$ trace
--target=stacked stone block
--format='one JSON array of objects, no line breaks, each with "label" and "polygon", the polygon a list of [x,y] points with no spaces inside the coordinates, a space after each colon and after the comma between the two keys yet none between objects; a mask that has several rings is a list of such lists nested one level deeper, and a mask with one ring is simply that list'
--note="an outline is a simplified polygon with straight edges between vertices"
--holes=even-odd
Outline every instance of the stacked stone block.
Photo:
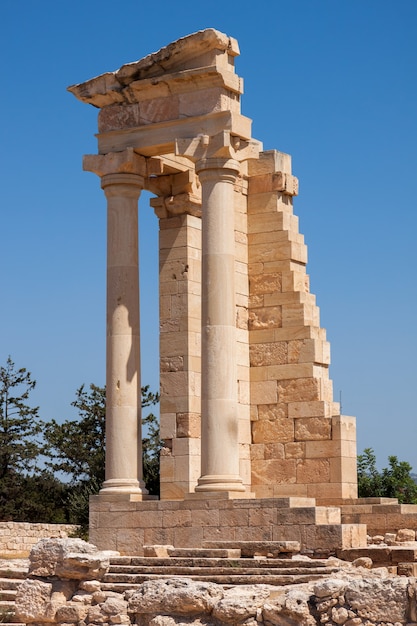
[{"label": "stacked stone block", "polygon": [[235,282],[237,365],[237,401],[239,442],[240,474],[247,491],[251,492],[251,474],[250,447],[252,441],[250,423],[250,376],[248,319],[249,299],[248,265],[247,200],[248,181],[247,176],[247,164],[243,163],[241,175],[235,186],[234,202],[235,222]]},{"label": "stacked stone block", "polygon": [[330,352],[324,329],[320,328],[319,311],[314,297],[309,291],[309,280],[306,272],[307,250],[298,228],[298,218],[293,214],[292,197],[297,194],[298,182],[292,175],[289,155],[272,151],[262,153],[259,159],[249,161],[248,218],[249,309],[250,376],[252,434],[251,458],[252,462],[252,489],[258,498],[290,495],[312,497],[323,503],[330,503],[338,498],[356,497],[356,456],[354,419],[340,416],[339,404],[333,402],[332,382],[329,377]]},{"label": "stacked stone block", "polygon": [[368,535],[373,536],[378,535],[385,537],[387,533],[397,535],[399,529],[410,529],[410,540],[414,541],[413,533],[417,532],[417,504],[399,504],[398,500],[389,498],[361,498],[347,502],[341,505],[342,522],[349,524],[366,524]]},{"label": "stacked stone block", "polygon": [[157,207],[160,217],[160,351],[161,427],[160,436],[165,441],[161,457],[161,499],[177,499],[192,491],[200,474],[200,453],[201,431],[200,421],[201,399],[201,218],[184,211],[181,215],[161,214]]},{"label": "stacked stone block", "polygon": [[260,541],[270,541],[292,540],[300,542],[302,553],[333,554],[338,549],[366,546],[366,526],[359,524],[340,524],[340,509],[336,507],[315,507],[313,499],[295,498],[239,499],[202,499],[175,501],[128,501],[113,496],[105,501],[98,496],[93,496],[91,502],[90,541],[101,549],[114,549],[124,554],[143,555],[143,545],[173,545],[177,548],[201,548],[205,542]]},{"label": "stacked stone block", "polygon": [[30,523],[26,522],[15,522],[9,521],[7,522],[0,522],[0,557],[19,557],[28,556],[31,549],[40,539],[52,537],[57,538],[66,538],[77,530],[78,527],[74,525],[64,524]]}]

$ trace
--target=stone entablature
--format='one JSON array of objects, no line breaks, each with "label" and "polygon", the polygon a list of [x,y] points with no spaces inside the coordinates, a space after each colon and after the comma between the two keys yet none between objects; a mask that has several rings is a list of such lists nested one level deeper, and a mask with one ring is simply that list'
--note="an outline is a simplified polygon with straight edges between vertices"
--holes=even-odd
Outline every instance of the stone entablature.
[{"label": "stone entablature", "polygon": [[299,183],[292,173],[290,156],[274,150],[265,152],[251,134],[251,121],[240,113],[241,79],[235,74],[234,59],[239,53],[237,41],[210,28],[182,39],[141,60],[68,89],[79,99],[99,108],[98,154],[84,157],[84,169],[98,173],[107,198],[109,218],[108,245],[107,382],[108,397],[106,482],[100,496],[125,493],[131,503],[147,497],[140,475],[140,401],[136,390],[140,388],[139,339],[139,288],[137,272],[137,201],[142,188],[157,194],[150,202],[159,219],[160,289],[161,433],[165,443],[161,461],[161,499],[170,501],[202,497],[255,498],[313,497],[321,504],[334,504],[356,497],[356,435],[354,418],[341,416],[339,404],[333,401],[332,383],[329,377],[330,350],[306,272],[307,250],[292,205]]}]

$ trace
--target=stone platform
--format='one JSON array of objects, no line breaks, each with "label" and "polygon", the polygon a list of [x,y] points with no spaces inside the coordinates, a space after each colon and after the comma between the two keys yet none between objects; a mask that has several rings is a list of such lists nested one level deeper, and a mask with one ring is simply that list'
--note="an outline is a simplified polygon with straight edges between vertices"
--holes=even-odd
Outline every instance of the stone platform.
[{"label": "stone platform", "polygon": [[135,501],[135,496],[101,494],[90,499],[90,541],[100,549],[118,550],[122,555],[144,555],[143,546],[158,544],[171,545],[177,548],[200,548],[209,542],[213,545],[223,542],[243,542],[248,541],[265,542],[296,541],[300,543],[300,551],[305,554],[323,556],[334,554],[341,549],[366,547],[366,526],[362,524],[341,524],[340,508],[316,506],[313,498],[223,499],[171,501]]},{"label": "stone platform", "polygon": [[384,535],[387,533],[396,533],[399,529],[404,528],[411,529],[417,531],[417,504],[399,504],[397,499],[393,498],[359,498],[354,500],[347,500],[340,504],[341,510],[342,522],[349,524],[366,524],[368,535]]}]

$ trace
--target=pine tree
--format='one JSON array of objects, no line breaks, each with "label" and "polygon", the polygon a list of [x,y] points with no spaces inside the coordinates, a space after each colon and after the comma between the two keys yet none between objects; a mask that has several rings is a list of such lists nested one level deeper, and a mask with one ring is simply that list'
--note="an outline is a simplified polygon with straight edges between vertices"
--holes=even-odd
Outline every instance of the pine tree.
[{"label": "pine tree", "polygon": [[[0,520],[39,521],[30,518],[41,510],[41,501],[38,494],[33,493],[32,485],[39,484],[35,478],[42,473],[39,467],[39,461],[42,450],[42,445],[39,438],[42,428],[38,407],[31,407],[28,402],[30,394],[35,387],[36,382],[25,368],[16,369],[15,365],[9,355],[5,366],[0,366]],[[48,480],[45,475],[43,481]],[[36,501],[36,507],[32,506]]]},{"label": "pine tree", "polygon": [[[88,391],[83,384],[76,392],[76,399],[72,404],[79,412],[79,420],[68,420],[62,423],[53,420],[45,425],[46,449],[50,459],[46,464],[53,473],[65,473],[69,479],[69,493],[67,502],[69,519],[73,523],[81,524],[84,531],[88,526],[88,506],[89,496],[98,492],[105,478],[105,417],[106,413],[105,398],[105,388],[91,384]],[[158,420],[152,413],[143,418],[146,433],[143,444],[144,481],[151,494],[159,495],[159,452],[161,447]],[[142,388],[142,408],[148,407],[159,402],[159,394],[149,391],[149,385]]]},{"label": "pine tree", "polygon": [[38,438],[42,429],[42,425],[38,415],[39,407],[30,407],[28,403],[29,395],[36,385],[30,373],[24,368],[16,370],[15,365],[9,355],[5,368],[0,366],[0,481],[19,473],[27,473],[34,470],[42,448]]}]

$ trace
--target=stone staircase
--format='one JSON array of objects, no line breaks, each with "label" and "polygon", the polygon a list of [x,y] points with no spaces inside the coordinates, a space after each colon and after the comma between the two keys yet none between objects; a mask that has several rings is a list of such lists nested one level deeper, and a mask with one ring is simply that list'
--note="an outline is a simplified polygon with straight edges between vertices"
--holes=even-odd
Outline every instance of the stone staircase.
[{"label": "stone staircase", "polygon": [[[294,546],[295,542],[288,542],[288,549],[283,548],[282,541],[278,547],[271,542],[235,542],[233,548],[211,549],[207,548],[197,549],[171,549],[168,556],[124,556],[111,558],[110,567],[102,583],[102,590],[122,592],[135,587],[146,581],[171,577],[189,578],[195,581],[208,581],[227,586],[250,584],[286,585],[306,582],[323,578],[339,571],[340,567],[330,560],[306,558],[298,554],[289,558],[289,553],[295,552]],[[241,556],[242,549],[235,544],[244,544],[243,551],[246,556]],[[276,555],[283,552],[285,559]],[[272,559],[270,553],[275,553]]]},{"label": "stone staircase", "polygon": [[[300,543],[293,541],[266,542],[234,541],[207,542],[203,548],[175,548],[171,546],[144,546],[148,556],[117,556],[110,559],[110,567],[101,583],[102,590],[122,593],[127,590],[133,589],[146,581],[175,577],[187,578],[196,581],[212,582],[229,587],[237,585],[265,584],[279,586],[304,583],[330,577],[341,570],[340,562],[333,558],[311,558],[300,554]],[[417,545],[405,547],[391,546],[373,546],[340,551],[338,557],[349,561],[364,556],[372,557],[375,566],[386,565],[393,573],[415,576],[417,572]],[[17,587],[26,576],[28,569],[28,561],[19,559],[2,559],[0,563],[0,625],[21,626],[15,617],[15,597]],[[210,547],[215,543],[219,548]]]},{"label": "stone staircase", "polygon": [[16,590],[18,586],[27,575],[28,567],[28,561],[21,559],[0,559],[0,624],[3,626],[11,625],[16,626],[25,626],[19,623],[15,617],[15,602]]}]

